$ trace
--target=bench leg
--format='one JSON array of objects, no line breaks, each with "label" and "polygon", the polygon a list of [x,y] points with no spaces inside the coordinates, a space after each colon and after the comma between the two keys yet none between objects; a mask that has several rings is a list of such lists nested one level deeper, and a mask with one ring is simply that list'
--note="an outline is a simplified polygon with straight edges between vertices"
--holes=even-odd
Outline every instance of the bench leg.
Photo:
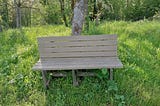
[{"label": "bench leg", "polygon": [[50,80],[47,80],[46,76],[47,78],[47,72],[44,70],[42,70],[42,76],[44,84],[44,86],[47,90],[48,89],[49,81]]},{"label": "bench leg", "polygon": [[109,76],[109,80],[113,80],[113,69],[109,68],[108,71],[109,75],[108,78]]},{"label": "bench leg", "polygon": [[77,79],[77,70],[72,70],[72,72],[73,84],[74,86],[78,86],[79,85]]}]

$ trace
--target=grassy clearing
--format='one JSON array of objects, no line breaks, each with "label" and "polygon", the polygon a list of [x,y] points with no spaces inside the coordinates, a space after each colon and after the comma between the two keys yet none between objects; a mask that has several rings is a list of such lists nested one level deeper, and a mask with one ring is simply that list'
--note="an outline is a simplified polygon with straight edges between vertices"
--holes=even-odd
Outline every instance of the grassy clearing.
[{"label": "grassy clearing", "polygon": [[37,72],[33,72],[31,69],[34,64],[38,59],[39,55],[38,53],[37,42],[36,37],[40,36],[59,35],[70,35],[70,29],[62,26],[46,26],[30,28],[22,28],[22,30],[10,30],[0,33],[0,99],[0,105],[23,105],[21,106],[36,105],[40,106],[49,105],[62,106],[66,105],[70,106],[78,106],[76,105],[85,106],[106,106],[106,104],[115,105],[144,106],[158,106],[160,103],[160,45],[160,26],[159,22],[153,21],[125,22],[121,21],[119,22],[105,22],[96,27],[93,23],[90,26],[90,30],[87,32],[84,31],[84,34],[88,35],[97,34],[118,34],[118,54],[124,65],[124,69],[116,69],[115,74],[115,82],[110,82],[104,79],[102,75],[103,79],[98,78],[85,77],[82,81],[80,87],[73,87],[71,77],[54,79],[54,80],[51,84],[50,90],[46,91],[43,87],[41,73]]}]

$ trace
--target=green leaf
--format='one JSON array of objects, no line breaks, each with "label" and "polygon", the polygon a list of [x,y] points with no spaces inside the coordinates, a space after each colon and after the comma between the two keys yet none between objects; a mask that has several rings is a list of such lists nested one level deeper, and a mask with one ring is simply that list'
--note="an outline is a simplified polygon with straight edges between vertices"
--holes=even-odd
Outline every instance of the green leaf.
[{"label": "green leaf", "polygon": [[118,91],[117,83],[116,83],[113,81],[108,81],[108,90],[111,91]]},{"label": "green leaf", "polygon": [[123,104],[121,103],[119,103],[118,106],[123,106]]},{"label": "green leaf", "polygon": [[108,69],[104,68],[101,70],[103,75],[106,75],[107,74],[107,70]]}]

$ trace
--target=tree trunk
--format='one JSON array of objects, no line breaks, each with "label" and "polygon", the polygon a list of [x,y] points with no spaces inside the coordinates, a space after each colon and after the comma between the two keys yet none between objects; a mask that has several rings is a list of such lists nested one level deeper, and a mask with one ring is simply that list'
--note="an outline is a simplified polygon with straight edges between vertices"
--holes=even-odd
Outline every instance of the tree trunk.
[{"label": "tree trunk", "polygon": [[89,17],[88,4],[88,0],[85,0],[85,28],[88,33],[89,30]]},{"label": "tree trunk", "polygon": [[4,31],[2,29],[1,23],[0,25],[0,32]]},{"label": "tree trunk", "polygon": [[127,8],[129,4],[129,0],[126,0],[126,6]]},{"label": "tree trunk", "polygon": [[31,27],[32,22],[31,18],[32,20],[32,8],[30,6],[29,11],[29,26]]},{"label": "tree trunk", "polygon": [[96,3],[97,5],[97,0],[94,0],[94,4],[93,15],[96,16],[97,14],[97,8]]},{"label": "tree trunk", "polygon": [[71,14],[70,23],[72,23],[73,17],[74,12],[73,14],[74,11],[74,8],[76,0],[71,0],[71,7],[72,13]]},{"label": "tree trunk", "polygon": [[74,9],[75,1],[76,0],[71,0],[71,9],[73,10]]},{"label": "tree trunk", "polygon": [[21,26],[21,9],[18,5],[17,9],[16,18],[17,28],[20,28]]},{"label": "tree trunk", "polygon": [[2,19],[5,23],[5,27],[8,27],[9,23],[9,19],[8,10],[8,0],[3,0],[2,3],[4,4],[3,8]]},{"label": "tree trunk", "polygon": [[15,7],[16,13],[16,27],[19,28],[21,27],[21,5],[20,0],[18,2],[18,4],[16,0],[14,0]]},{"label": "tree trunk", "polygon": [[68,25],[66,17],[64,10],[65,10],[64,7],[64,0],[59,0],[61,9],[61,12],[63,19],[64,22],[66,27],[68,27]]},{"label": "tree trunk", "polygon": [[88,4],[86,7],[86,2],[87,4],[88,0],[77,0],[77,1],[74,7],[74,14],[72,22],[72,35],[80,35],[82,31],[83,25],[85,19],[85,15],[86,9],[88,6]]}]

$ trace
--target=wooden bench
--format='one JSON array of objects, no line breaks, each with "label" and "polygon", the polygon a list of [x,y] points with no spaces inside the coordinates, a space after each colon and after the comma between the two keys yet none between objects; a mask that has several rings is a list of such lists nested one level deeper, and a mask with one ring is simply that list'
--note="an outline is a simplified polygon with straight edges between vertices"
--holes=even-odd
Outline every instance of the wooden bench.
[{"label": "wooden bench", "polygon": [[[53,72],[56,70],[72,70],[73,84],[74,85],[78,85],[77,76],[82,76],[87,75],[82,73],[78,74],[76,70],[85,69],[96,69],[107,68],[109,73],[109,77],[112,81],[113,77],[113,68],[122,68],[123,66],[117,55],[117,36],[115,35],[93,35],[91,36],[75,36],[55,37],[42,37],[38,38],[38,43],[40,56],[40,60],[37,62],[33,68],[35,70],[40,70],[42,71],[42,75],[45,87],[48,87],[48,83],[49,81],[46,76],[48,71],[49,72]],[[52,75],[59,76],[65,76],[62,74],[54,74]],[[94,75],[92,74],[91,74],[89,75]]]}]

